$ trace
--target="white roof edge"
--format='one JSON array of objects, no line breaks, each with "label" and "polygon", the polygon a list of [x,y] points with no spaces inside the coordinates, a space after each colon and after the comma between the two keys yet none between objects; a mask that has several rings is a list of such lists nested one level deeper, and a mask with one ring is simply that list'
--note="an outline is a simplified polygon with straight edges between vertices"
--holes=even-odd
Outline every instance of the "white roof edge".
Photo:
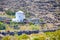
[{"label": "white roof edge", "polygon": [[17,11],[19,12],[15,12],[18,13],[25,13],[22,11]]}]

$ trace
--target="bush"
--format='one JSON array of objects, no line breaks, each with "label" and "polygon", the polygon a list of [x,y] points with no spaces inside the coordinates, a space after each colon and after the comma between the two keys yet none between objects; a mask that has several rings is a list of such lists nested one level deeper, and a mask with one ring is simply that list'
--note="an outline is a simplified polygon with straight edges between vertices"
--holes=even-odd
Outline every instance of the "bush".
[{"label": "bush", "polygon": [[29,22],[29,25],[35,25],[31,22]]},{"label": "bush", "polygon": [[4,24],[1,22],[0,23],[0,30],[2,30],[6,29]]},{"label": "bush", "polygon": [[54,32],[46,32],[46,34],[49,38],[50,36],[50,40],[57,40],[55,39],[60,40],[60,30],[58,30]]},{"label": "bush", "polygon": [[11,36],[6,36],[1,40],[11,40]]},{"label": "bush", "polygon": [[43,22],[43,19],[41,17],[40,22]]},{"label": "bush", "polygon": [[29,26],[33,29],[31,30],[39,30],[39,26],[35,25],[31,25]]},{"label": "bush", "polygon": [[9,9],[4,12],[8,15],[15,15],[15,12],[14,12]]},{"label": "bush", "polygon": [[[29,35],[24,34],[17,36],[19,35],[15,35],[11,37],[12,36],[5,36],[2,40],[25,40],[29,39],[30,40],[60,40],[60,30],[58,30],[54,32],[49,32],[38,34],[34,34],[27,36]],[[12,38],[13,39],[11,39],[11,38]]]},{"label": "bush", "polygon": [[19,40],[25,39],[29,39],[29,36],[25,34],[19,36]]},{"label": "bush", "polygon": [[16,25],[18,24],[14,25],[14,29],[19,29],[18,25]]},{"label": "bush", "polygon": [[27,18],[30,17],[30,13],[26,12],[28,13],[25,14]]},{"label": "bush", "polygon": [[31,40],[40,40],[40,38],[39,37],[35,37]]}]

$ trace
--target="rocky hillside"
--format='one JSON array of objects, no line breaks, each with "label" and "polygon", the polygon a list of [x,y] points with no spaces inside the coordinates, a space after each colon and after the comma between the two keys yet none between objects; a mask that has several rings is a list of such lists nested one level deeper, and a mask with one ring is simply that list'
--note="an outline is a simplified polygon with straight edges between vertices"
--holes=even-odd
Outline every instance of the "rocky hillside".
[{"label": "rocky hillside", "polygon": [[56,23],[54,22],[58,23],[59,22],[60,23],[59,19],[60,20],[59,16],[60,18],[59,14],[60,16],[60,0],[0,0],[0,11],[1,9],[5,10],[10,9],[14,11],[23,10],[30,13],[30,17],[42,18],[47,22]]}]

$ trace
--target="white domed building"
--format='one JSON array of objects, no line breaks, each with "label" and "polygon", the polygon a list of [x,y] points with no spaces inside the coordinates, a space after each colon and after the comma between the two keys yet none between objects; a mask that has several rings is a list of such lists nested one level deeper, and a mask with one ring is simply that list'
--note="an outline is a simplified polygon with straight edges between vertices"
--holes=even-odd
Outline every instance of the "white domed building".
[{"label": "white domed building", "polygon": [[25,18],[24,12],[23,11],[19,11],[15,13],[16,18],[13,18],[12,21],[15,22],[23,22],[23,21]]}]

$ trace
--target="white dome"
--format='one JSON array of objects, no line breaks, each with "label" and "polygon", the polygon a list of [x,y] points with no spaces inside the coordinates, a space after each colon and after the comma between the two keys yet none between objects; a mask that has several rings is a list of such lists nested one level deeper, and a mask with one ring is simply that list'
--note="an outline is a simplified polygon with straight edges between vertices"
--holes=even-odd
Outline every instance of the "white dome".
[{"label": "white dome", "polygon": [[18,13],[25,13],[22,11],[17,11],[19,12],[15,12]]}]

